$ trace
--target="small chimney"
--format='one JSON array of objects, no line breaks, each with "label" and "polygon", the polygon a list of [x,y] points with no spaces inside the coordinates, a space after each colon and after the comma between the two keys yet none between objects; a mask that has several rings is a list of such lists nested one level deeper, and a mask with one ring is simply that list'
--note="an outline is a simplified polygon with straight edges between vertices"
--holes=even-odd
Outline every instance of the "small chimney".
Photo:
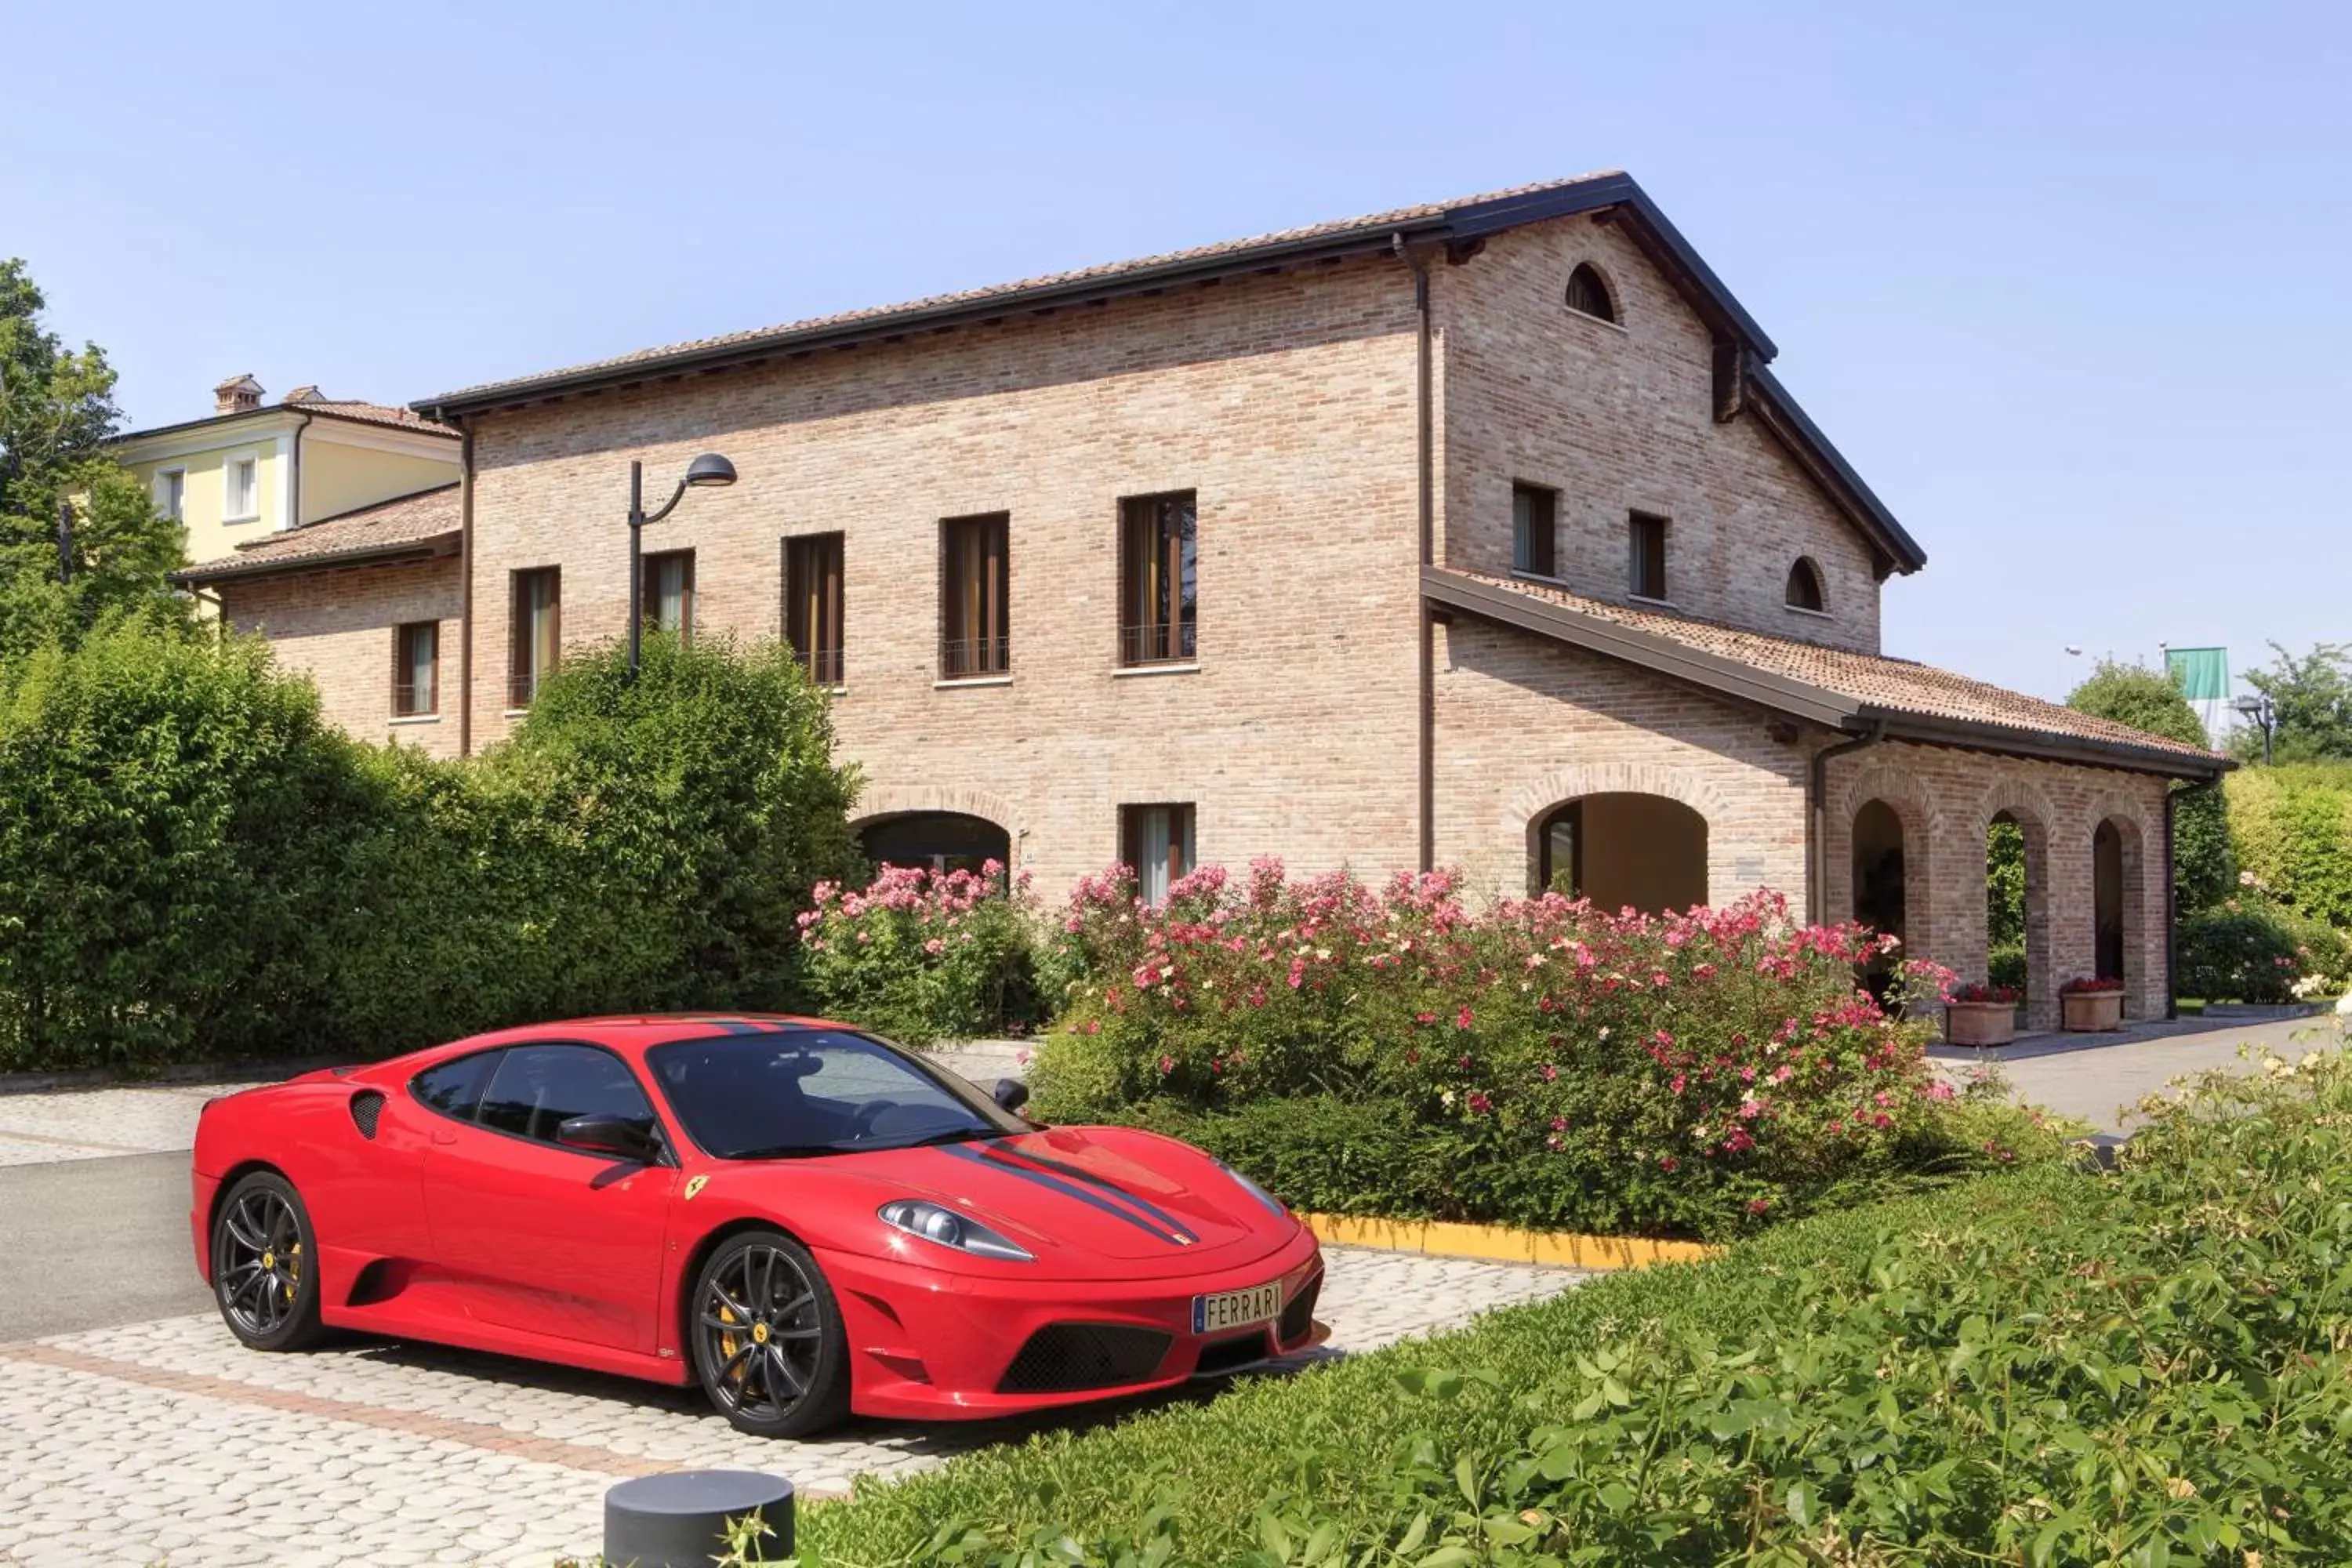
[{"label": "small chimney", "polygon": [[265,388],[249,374],[243,374],[227,379],[215,387],[215,414],[229,414],[251,411],[259,408]]},{"label": "small chimney", "polygon": [[320,388],[315,384],[304,384],[287,393],[281,399],[281,405],[297,405],[326,401]]}]

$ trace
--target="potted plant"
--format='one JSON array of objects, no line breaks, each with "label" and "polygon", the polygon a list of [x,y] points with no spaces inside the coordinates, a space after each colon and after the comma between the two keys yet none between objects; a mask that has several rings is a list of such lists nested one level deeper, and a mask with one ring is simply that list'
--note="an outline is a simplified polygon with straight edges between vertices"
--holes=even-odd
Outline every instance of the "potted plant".
[{"label": "potted plant", "polygon": [[2120,1027],[2125,986],[2121,978],[2078,976],[2064,983],[2059,989],[2063,1029],[2073,1032],[2090,1032],[2112,1030]]},{"label": "potted plant", "polygon": [[2016,1037],[2015,987],[1971,982],[1955,988],[1946,999],[1945,1035],[1948,1042],[1956,1046],[1986,1047],[2007,1045]]}]

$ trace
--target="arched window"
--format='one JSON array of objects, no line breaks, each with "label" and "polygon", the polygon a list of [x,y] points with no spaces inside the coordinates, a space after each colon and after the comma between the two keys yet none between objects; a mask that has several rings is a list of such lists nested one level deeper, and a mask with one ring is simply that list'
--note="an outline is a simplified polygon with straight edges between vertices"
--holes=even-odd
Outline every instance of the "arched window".
[{"label": "arched window", "polygon": [[1808,557],[1799,557],[1789,571],[1784,597],[1789,606],[1813,612],[1822,612],[1825,606],[1822,581],[1818,568]]},{"label": "arched window", "polygon": [[1572,310],[1612,323],[1618,321],[1618,314],[1607,285],[1597,269],[1589,263],[1580,263],[1572,271],[1567,286],[1566,303]]}]

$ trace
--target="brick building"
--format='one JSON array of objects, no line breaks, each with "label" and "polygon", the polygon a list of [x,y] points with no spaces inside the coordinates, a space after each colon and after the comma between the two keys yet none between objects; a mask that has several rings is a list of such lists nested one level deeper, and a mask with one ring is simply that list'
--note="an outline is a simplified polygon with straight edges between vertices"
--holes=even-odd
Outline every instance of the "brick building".
[{"label": "brick building", "polygon": [[666,626],[788,640],[830,688],[844,749],[866,773],[860,825],[877,858],[1003,856],[1051,889],[1121,858],[1158,885],[1190,864],[1281,854],[1297,868],[1457,866],[1495,894],[1555,884],[1654,909],[1778,887],[1821,916],[1865,916],[1966,974],[1985,969],[1985,834],[2001,814],[2025,829],[2032,1017],[2047,1022],[2067,975],[2119,973],[2135,1016],[2166,1008],[2170,793],[2227,766],[2221,757],[1879,653],[1879,584],[1925,555],[1769,373],[1771,342],[1631,178],[1612,173],[635,354],[425,399],[415,410],[465,432],[459,487],[297,532],[269,570],[212,578],[232,619],[300,647],[342,722],[382,734],[403,627],[435,621],[448,698],[403,734],[448,752],[496,742],[563,649],[625,630],[627,465],[642,459],[657,497],[705,449],[730,458],[740,482],[698,492],[645,536],[647,615]]}]

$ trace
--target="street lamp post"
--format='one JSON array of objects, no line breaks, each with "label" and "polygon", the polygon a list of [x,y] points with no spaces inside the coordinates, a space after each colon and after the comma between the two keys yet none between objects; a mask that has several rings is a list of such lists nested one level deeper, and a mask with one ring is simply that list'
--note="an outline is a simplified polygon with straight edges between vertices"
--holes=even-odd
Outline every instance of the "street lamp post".
[{"label": "street lamp post", "polygon": [[2238,712],[2260,728],[2263,736],[2264,765],[2271,765],[2273,762],[2273,738],[2276,722],[2275,706],[2272,695],[2266,693],[2237,699],[2232,705]]},{"label": "street lamp post", "polygon": [[696,457],[667,502],[648,515],[643,503],[642,462],[633,460],[630,465],[628,675],[633,685],[637,678],[641,658],[643,598],[641,533],[646,525],[664,520],[679,503],[688,488],[723,488],[736,483],[737,474],[730,459],[713,452]]}]

